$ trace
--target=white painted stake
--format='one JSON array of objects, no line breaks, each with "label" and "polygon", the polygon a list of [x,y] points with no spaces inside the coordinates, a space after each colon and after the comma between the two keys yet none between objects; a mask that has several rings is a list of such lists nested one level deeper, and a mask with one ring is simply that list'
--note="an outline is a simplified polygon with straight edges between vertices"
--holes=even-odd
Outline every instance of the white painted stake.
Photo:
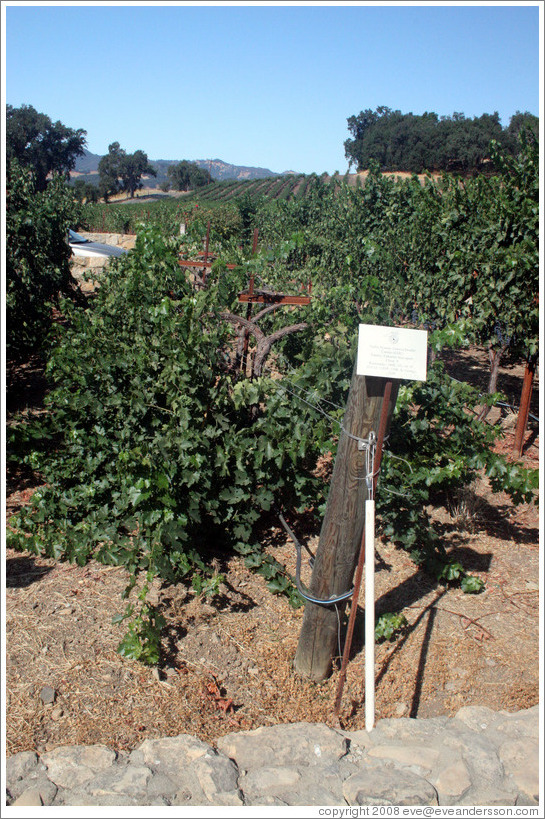
[{"label": "white painted stake", "polygon": [[375,714],[375,590],[374,586],[375,562],[375,500],[366,500],[365,505],[365,727],[368,732],[374,728]]}]

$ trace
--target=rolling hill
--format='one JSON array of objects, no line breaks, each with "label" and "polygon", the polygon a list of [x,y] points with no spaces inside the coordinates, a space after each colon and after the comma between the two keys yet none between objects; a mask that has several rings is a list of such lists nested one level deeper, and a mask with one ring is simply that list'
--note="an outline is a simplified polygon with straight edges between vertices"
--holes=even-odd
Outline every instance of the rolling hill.
[{"label": "rolling hill", "polygon": [[[203,169],[208,170],[215,181],[262,179],[296,173],[293,171],[285,171],[279,174],[263,167],[239,166],[228,163],[220,159],[190,160]],[[98,167],[101,156],[85,150],[84,154],[77,159],[75,168],[72,174],[73,177],[86,177],[88,181],[95,181],[98,173]],[[157,187],[167,176],[167,170],[169,165],[182,161],[178,159],[168,160],[161,159],[157,160],[150,160],[150,164],[157,170],[157,177],[146,178],[148,187]]]}]

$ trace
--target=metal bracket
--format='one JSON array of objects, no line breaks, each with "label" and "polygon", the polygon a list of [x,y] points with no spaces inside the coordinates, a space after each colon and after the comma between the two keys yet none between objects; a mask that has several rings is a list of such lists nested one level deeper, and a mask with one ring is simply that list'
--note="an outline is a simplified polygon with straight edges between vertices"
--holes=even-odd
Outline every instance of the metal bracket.
[{"label": "metal bracket", "polygon": [[[318,598],[310,594],[309,590],[305,587],[301,581],[300,575],[301,571],[301,545],[281,513],[279,513],[279,518],[282,525],[291,538],[295,545],[297,557],[296,562],[296,575],[295,579],[298,592],[304,599],[317,605],[327,606],[331,606],[349,599],[354,592],[354,588],[344,594],[332,596],[328,598]],[[314,562],[314,557],[311,557],[312,566]]]}]

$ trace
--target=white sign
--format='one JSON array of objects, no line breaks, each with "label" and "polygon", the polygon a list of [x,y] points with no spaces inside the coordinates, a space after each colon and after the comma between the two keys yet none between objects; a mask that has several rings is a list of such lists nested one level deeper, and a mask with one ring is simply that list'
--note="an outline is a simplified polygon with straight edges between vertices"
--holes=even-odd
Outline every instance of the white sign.
[{"label": "white sign", "polygon": [[357,357],[357,374],[395,379],[426,381],[427,371],[427,331],[393,327],[360,324]]}]

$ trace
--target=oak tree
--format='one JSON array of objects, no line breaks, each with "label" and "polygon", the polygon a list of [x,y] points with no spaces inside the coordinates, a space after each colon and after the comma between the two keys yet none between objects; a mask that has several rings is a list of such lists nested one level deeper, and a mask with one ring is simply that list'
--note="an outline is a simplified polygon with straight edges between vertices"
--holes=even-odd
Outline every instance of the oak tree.
[{"label": "oak tree", "polygon": [[197,164],[184,160],[176,164],[170,165],[167,172],[170,179],[171,179],[173,188],[182,191],[186,191],[201,187],[213,181],[209,172],[201,168]]},{"label": "oak tree", "polygon": [[141,150],[137,150],[132,154],[127,154],[125,150],[121,148],[119,142],[114,142],[108,146],[108,154],[102,157],[98,165],[99,177],[99,189],[101,194],[106,200],[111,196],[121,192],[127,192],[133,199],[135,191],[142,187],[142,175],[150,175],[155,177],[157,173],[154,167],[150,164],[146,153]]},{"label": "oak tree", "polygon": [[83,155],[86,142],[86,131],[82,129],[75,130],[64,125],[59,121],[53,123],[49,116],[39,112],[31,105],[22,105],[19,109],[7,104],[6,111],[6,156],[8,168],[11,160],[17,160],[20,166],[31,169],[36,190],[41,191],[46,189],[48,177],[58,174],[68,179],[70,171],[74,168],[78,156]]}]

